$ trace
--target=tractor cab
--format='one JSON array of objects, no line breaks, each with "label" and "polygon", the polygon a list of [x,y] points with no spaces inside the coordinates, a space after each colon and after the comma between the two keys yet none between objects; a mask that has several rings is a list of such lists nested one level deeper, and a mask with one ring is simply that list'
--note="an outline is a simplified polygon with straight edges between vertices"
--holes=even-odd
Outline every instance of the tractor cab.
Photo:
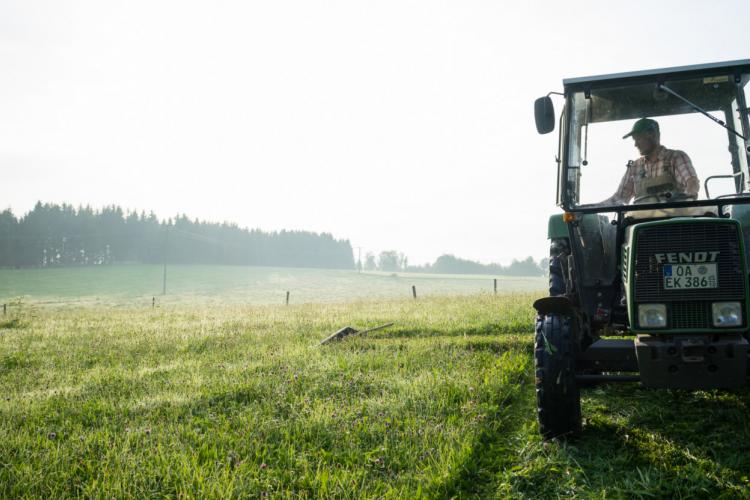
[{"label": "tractor cab", "polygon": [[[579,387],[605,382],[636,381],[650,387],[695,389],[746,385],[748,373],[748,249],[750,241],[750,132],[748,101],[750,94],[750,60],[746,60],[563,80],[564,93],[551,93],[534,103],[537,132],[559,131],[557,201],[563,212],[550,217],[550,295],[534,302],[538,313],[536,344],[537,386],[540,429],[545,438],[577,431],[580,426]],[[563,103],[559,116],[555,115],[553,97]]]}]

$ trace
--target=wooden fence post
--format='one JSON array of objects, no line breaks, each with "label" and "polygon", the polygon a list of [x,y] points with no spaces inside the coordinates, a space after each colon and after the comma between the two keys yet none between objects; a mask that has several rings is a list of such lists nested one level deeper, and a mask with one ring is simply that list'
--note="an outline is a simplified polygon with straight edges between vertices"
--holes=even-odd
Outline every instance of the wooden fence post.
[{"label": "wooden fence post", "polygon": [[497,294],[497,282],[498,280],[496,278],[492,281],[494,281],[494,293]]},{"label": "wooden fence post", "polygon": [[152,297],[152,308],[155,308],[155,297]]},{"label": "wooden fence post", "polygon": [[289,305],[290,292],[288,290],[286,293],[286,305]]},{"label": "wooden fence post", "polygon": [[412,285],[412,290],[413,298],[416,299],[417,299],[417,297],[416,286]]}]

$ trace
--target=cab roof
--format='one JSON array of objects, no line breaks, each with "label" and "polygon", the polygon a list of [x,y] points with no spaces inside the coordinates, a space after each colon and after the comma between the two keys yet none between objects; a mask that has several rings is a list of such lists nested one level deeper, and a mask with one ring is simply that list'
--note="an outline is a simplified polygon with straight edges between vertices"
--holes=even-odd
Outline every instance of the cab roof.
[{"label": "cab roof", "polygon": [[670,80],[702,76],[712,76],[732,74],[739,75],[743,73],[750,73],[750,59],[737,60],[703,64],[628,72],[564,79],[563,84],[566,89],[590,88],[601,86],[608,86],[619,83],[628,84],[659,80]]}]

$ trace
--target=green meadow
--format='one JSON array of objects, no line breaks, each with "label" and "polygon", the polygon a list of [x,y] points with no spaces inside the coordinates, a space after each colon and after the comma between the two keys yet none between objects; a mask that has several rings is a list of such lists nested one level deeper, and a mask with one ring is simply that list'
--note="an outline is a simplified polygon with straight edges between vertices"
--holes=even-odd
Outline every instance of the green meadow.
[{"label": "green meadow", "polygon": [[151,305],[153,296],[162,304],[194,303],[237,304],[278,304],[286,301],[286,291],[290,292],[290,303],[327,302],[412,297],[412,286],[416,287],[418,296],[494,293],[494,279],[498,280],[498,292],[538,291],[546,287],[546,277],[497,277],[489,275],[450,275],[410,273],[355,272],[357,271],[244,266],[168,265],[167,270],[167,294],[162,297],[164,273],[163,266],[145,265],[116,265],[23,269],[0,269],[0,304],[20,298],[27,302],[52,304]]},{"label": "green meadow", "polygon": [[[750,493],[750,456],[749,391],[647,391],[634,385],[606,386],[583,391],[584,432],[576,440],[542,443],[536,425],[532,353],[533,292],[394,298],[278,305],[186,301],[150,306],[19,302],[0,321],[0,497],[155,497],[518,498],[747,497]],[[394,327],[320,347],[318,341],[347,324],[359,329],[394,322]]]}]

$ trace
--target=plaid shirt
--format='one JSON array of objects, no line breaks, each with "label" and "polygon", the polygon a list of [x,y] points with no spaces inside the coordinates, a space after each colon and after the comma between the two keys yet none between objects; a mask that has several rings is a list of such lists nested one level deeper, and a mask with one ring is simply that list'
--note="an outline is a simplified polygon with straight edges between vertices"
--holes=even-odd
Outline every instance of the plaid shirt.
[{"label": "plaid shirt", "polygon": [[687,154],[682,151],[668,149],[660,145],[655,152],[656,156],[655,161],[650,161],[644,156],[629,164],[616,192],[608,201],[615,203],[627,204],[635,194],[635,181],[637,174],[647,178],[653,178],[671,172],[675,180],[677,192],[696,198],[699,192],[700,184],[692,163]]}]

